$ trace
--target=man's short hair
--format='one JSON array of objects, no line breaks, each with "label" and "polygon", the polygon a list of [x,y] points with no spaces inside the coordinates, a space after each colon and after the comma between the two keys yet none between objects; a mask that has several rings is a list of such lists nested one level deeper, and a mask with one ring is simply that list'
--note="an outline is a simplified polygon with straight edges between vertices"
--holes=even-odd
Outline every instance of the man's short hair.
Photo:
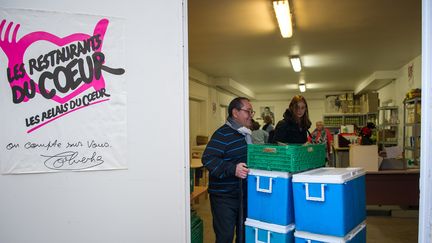
[{"label": "man's short hair", "polygon": [[232,115],[233,108],[234,109],[240,110],[243,106],[243,105],[242,101],[245,100],[249,102],[250,100],[248,98],[244,97],[236,97],[238,98],[234,98],[230,103],[228,107],[228,113],[229,117],[232,117],[233,113]]}]

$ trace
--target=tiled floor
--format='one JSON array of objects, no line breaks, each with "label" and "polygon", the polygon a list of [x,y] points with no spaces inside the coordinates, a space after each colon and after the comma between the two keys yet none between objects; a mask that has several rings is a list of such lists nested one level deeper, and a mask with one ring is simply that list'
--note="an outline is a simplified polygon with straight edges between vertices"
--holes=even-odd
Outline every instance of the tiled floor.
[{"label": "tiled floor", "polygon": [[[367,229],[367,243],[412,243],[417,242],[418,222],[418,210],[412,210],[402,209],[396,206],[388,206],[384,207],[372,206],[368,206]],[[204,243],[211,243],[215,242],[214,233],[212,227],[212,218],[210,209],[209,200],[201,196],[199,204],[194,204],[192,208],[196,209],[199,215],[204,220]]]}]

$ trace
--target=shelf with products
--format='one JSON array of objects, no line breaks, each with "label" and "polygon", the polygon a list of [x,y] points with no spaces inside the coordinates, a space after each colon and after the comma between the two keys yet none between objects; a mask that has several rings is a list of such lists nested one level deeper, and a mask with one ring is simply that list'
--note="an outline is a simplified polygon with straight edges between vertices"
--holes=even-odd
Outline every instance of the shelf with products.
[{"label": "shelf with products", "polygon": [[362,114],[349,114],[344,116],[344,121],[345,125],[355,125],[359,127],[364,125],[365,124],[364,119],[364,115]]},{"label": "shelf with products", "polygon": [[323,120],[325,127],[331,128],[338,127],[345,124],[344,123],[343,117],[342,115],[328,114],[323,116]]},{"label": "shelf with products", "polygon": [[404,159],[406,162],[405,166],[410,167],[420,167],[420,143],[421,121],[421,97],[416,97],[411,99],[407,99],[403,102],[404,104],[404,118],[403,135],[403,139]]},{"label": "shelf with products", "polygon": [[331,127],[335,127],[343,125],[354,125],[354,124],[358,126],[363,124],[364,122],[364,114],[346,113],[342,113],[344,114],[327,114],[323,115],[323,120],[326,127],[328,126]]},{"label": "shelf with products", "polygon": [[384,147],[393,146],[398,146],[398,139],[399,119],[398,114],[399,106],[384,106],[382,107],[378,107],[378,115],[377,124],[378,136],[377,143],[380,148]]},{"label": "shelf with products", "polygon": [[370,122],[371,122],[375,124],[377,123],[377,112],[369,112],[364,115],[365,117],[365,124],[366,124]]},{"label": "shelf with products", "polygon": [[376,112],[371,112],[367,113],[340,113],[328,114],[324,114],[323,117],[324,126],[329,129],[333,131],[339,129],[341,126],[346,125],[354,125],[360,128],[364,126],[369,122],[374,122],[372,123],[376,124],[377,114]]}]

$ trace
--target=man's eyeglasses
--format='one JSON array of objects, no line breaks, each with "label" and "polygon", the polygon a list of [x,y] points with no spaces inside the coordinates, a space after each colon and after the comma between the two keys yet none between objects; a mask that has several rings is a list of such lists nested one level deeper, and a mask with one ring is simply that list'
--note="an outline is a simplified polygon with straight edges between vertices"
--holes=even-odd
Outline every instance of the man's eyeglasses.
[{"label": "man's eyeglasses", "polygon": [[248,112],[250,115],[254,115],[255,113],[255,111],[254,110],[240,109],[240,110]]}]

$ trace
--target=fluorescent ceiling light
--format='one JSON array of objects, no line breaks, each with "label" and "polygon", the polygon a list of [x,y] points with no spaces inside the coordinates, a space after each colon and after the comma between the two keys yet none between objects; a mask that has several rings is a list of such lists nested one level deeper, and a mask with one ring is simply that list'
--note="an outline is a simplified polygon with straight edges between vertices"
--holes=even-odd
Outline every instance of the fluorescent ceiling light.
[{"label": "fluorescent ceiling light", "polygon": [[301,64],[300,57],[298,56],[294,56],[290,57],[290,60],[292,67],[295,72],[300,72],[301,70]]},{"label": "fluorescent ceiling light", "polygon": [[305,92],[306,90],[306,85],[303,83],[302,83],[298,85],[300,92]]},{"label": "fluorescent ceiling light", "polygon": [[273,6],[276,16],[280,30],[281,34],[283,38],[287,38],[291,37],[293,33],[292,26],[290,10],[289,4],[288,0],[283,0],[285,1],[273,1]]}]

